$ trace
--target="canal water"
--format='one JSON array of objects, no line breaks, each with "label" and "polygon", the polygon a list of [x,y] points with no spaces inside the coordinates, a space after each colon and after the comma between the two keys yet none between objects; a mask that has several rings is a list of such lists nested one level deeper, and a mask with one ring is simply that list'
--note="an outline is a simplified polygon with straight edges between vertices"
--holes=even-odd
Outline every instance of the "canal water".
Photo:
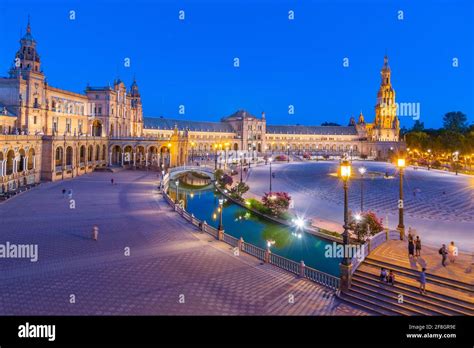
[{"label": "canal water", "polygon": [[[294,228],[268,221],[236,204],[228,201],[224,204],[223,217],[223,222],[225,233],[237,238],[243,237],[244,241],[265,249],[268,241],[272,241],[271,252],[297,262],[303,261],[308,266],[335,276],[339,276],[339,268],[340,258],[330,257],[325,256],[327,244],[332,246],[333,242],[323,239],[311,234],[298,231]],[[219,215],[217,211],[220,194],[211,186],[207,188],[195,191],[179,188],[179,199],[184,201],[185,209],[199,219],[205,221],[210,225],[217,228]],[[169,189],[169,195],[174,201],[176,196],[176,188],[172,182]]]}]

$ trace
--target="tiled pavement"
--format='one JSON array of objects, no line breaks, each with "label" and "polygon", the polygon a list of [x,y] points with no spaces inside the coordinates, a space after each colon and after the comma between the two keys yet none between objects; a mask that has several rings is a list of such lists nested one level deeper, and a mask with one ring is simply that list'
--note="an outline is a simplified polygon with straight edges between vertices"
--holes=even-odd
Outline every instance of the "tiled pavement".
[{"label": "tiled pavement", "polygon": [[[420,219],[434,219],[469,222],[474,221],[474,192],[471,187],[466,186],[467,177],[455,177],[449,174],[436,173],[429,177],[427,171],[407,169],[404,176],[405,206],[406,214]],[[285,184],[311,195],[315,195],[340,205],[343,204],[340,185],[335,179],[325,174],[329,168],[337,169],[337,163],[329,164],[323,167],[313,167],[319,171],[300,170],[301,168],[288,166],[288,170],[283,170],[277,173],[282,175]],[[399,182],[395,168],[384,163],[374,164],[378,171],[383,173],[387,171],[390,175],[396,175],[395,179],[364,179],[364,206],[383,215],[387,211],[394,210],[397,206]],[[360,181],[350,182],[349,193],[349,205],[355,207],[360,206]],[[320,185],[308,187],[307,183],[313,182],[317,179]],[[444,175],[444,180],[438,180]],[[296,172],[299,177],[295,180]]]},{"label": "tiled pavement", "polygon": [[[404,177],[405,207],[404,211],[406,228],[411,227],[416,229],[426,245],[437,246],[454,240],[461,250],[472,252],[474,248],[474,241],[471,233],[474,229],[474,178],[463,175],[456,176],[452,173],[444,173],[422,169],[406,168]],[[322,162],[296,162],[288,164],[278,163],[271,166],[275,177],[272,181],[273,191],[286,191],[295,199],[295,212],[306,217],[326,220],[331,224],[342,225],[343,203],[343,191],[341,181],[329,173],[337,173],[338,161],[324,161]],[[392,228],[396,227],[398,220],[398,207],[399,181],[397,169],[389,163],[355,161],[352,166],[355,173],[360,166],[364,166],[370,171],[382,173],[382,177],[371,179],[366,176],[363,182],[364,209],[373,211],[386,222],[389,217],[388,225]],[[247,195],[261,197],[263,193],[268,191],[269,183],[268,166],[261,166],[252,169],[247,182],[251,187]],[[360,211],[361,189],[361,181],[357,179],[349,180],[349,208],[355,212]],[[389,179],[382,178],[385,172],[395,177]]]},{"label": "tiled pavement", "polygon": [[[160,315],[247,315],[363,315],[368,314],[341,302],[327,289],[309,281],[301,279],[247,255],[233,256],[229,246],[195,230],[170,209],[154,189],[156,175],[151,173],[126,171],[118,173],[94,173],[63,182],[43,184],[38,188],[0,204],[0,243],[38,243],[40,261],[33,263],[27,260],[0,259],[0,314],[5,315]],[[69,209],[68,199],[62,197],[61,191],[63,187],[67,189],[72,188],[76,209]],[[93,224],[100,226],[99,241],[92,241],[90,235]],[[130,256],[123,255],[126,247],[130,247]],[[110,185],[112,174],[118,185]],[[70,303],[71,295],[75,295],[75,303]],[[180,303],[180,295],[184,295],[184,303]],[[294,303],[289,303],[290,296],[294,298]]]}]

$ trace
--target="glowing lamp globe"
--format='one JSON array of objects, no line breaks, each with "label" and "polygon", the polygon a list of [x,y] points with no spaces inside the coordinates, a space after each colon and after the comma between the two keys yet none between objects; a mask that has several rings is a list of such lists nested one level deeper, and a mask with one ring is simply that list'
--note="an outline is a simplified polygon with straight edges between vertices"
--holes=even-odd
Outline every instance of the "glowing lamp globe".
[{"label": "glowing lamp globe", "polygon": [[341,163],[340,170],[340,174],[343,179],[346,180],[351,176],[351,166],[349,162],[348,161],[344,161]]},{"label": "glowing lamp globe", "polygon": [[404,168],[406,164],[405,159],[403,158],[399,158],[397,162],[397,166],[400,168]]}]

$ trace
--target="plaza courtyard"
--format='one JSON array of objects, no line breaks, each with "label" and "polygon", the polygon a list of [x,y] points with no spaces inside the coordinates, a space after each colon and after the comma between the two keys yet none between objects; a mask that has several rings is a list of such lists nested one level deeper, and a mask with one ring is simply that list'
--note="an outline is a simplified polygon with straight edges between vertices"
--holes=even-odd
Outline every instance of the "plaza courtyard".
[{"label": "plaza courtyard", "polygon": [[[405,209],[405,225],[407,232],[409,227],[416,229],[416,233],[421,237],[423,244],[439,248],[443,244],[454,241],[461,251],[474,252],[474,177],[421,168],[415,169],[410,167],[405,169],[404,177]],[[328,226],[342,229],[343,211],[343,195],[342,182],[336,177],[329,174],[337,172],[338,161],[322,161],[320,162],[310,162],[274,163],[271,168],[276,177],[272,181],[272,191],[287,191],[294,200],[294,212],[308,219],[315,219]],[[357,173],[359,167],[363,166],[368,169],[363,181],[364,209],[373,211],[386,222],[388,216],[388,227],[396,228],[398,221],[398,207],[399,181],[397,169],[390,163],[353,161],[353,172]],[[263,193],[269,191],[269,165],[252,167],[246,180],[250,187],[249,196],[261,197]],[[349,208],[355,213],[360,212],[361,190],[361,180],[354,178],[349,181]],[[369,172],[377,172],[382,176],[369,178]],[[384,179],[385,172],[394,178]]]},{"label": "plaza courtyard", "polygon": [[[340,301],[332,291],[260,261],[246,254],[234,256],[230,247],[196,230],[172,211],[157,191],[157,172],[123,171],[116,173],[97,172],[62,182],[47,183],[0,204],[1,237],[0,243],[38,244],[38,262],[32,262],[28,259],[0,258],[0,315],[363,315],[367,313]],[[94,224],[99,227],[98,241],[92,241],[91,234]],[[63,189],[72,191],[72,201],[61,193]],[[111,178],[115,180],[115,185],[111,185]],[[295,302],[289,301],[291,294]]]}]

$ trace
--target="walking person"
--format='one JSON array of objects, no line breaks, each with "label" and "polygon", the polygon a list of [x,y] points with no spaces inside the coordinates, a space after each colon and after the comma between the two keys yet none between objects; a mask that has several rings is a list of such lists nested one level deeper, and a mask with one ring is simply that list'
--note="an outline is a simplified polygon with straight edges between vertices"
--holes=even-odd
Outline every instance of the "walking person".
[{"label": "walking person", "polygon": [[457,248],[454,244],[454,241],[451,241],[450,245],[448,247],[448,256],[451,263],[454,263],[456,259],[458,253],[458,249]]},{"label": "walking person", "polygon": [[421,255],[421,240],[419,236],[417,236],[415,242],[415,255],[416,257],[420,257]]},{"label": "walking person", "polygon": [[387,280],[387,273],[386,269],[382,267],[381,270],[380,277],[380,281],[382,281],[383,282]]},{"label": "walking person", "polygon": [[413,228],[409,227],[408,234],[408,241],[413,241],[413,236],[412,229]]},{"label": "walking person", "polygon": [[442,266],[445,267],[446,267],[446,261],[448,253],[447,249],[445,244],[443,244],[441,248],[439,250],[439,254],[442,255]]},{"label": "walking person", "polygon": [[114,180],[115,179],[111,178],[111,184],[114,185]]},{"label": "walking person", "polygon": [[422,270],[420,274],[419,280],[420,284],[420,293],[422,294],[426,294],[426,272],[425,274],[426,269],[424,268],[422,268]]},{"label": "walking person", "polygon": [[411,240],[409,238],[408,247],[409,257],[414,257],[414,252],[415,246],[413,241],[413,237]]}]

